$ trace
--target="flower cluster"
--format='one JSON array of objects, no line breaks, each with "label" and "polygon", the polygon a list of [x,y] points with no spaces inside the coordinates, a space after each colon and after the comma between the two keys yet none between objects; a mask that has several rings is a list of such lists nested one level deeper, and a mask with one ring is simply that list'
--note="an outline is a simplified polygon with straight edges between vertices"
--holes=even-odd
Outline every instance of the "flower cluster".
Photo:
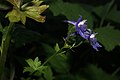
[{"label": "flower cluster", "polygon": [[82,20],[82,16],[80,16],[80,18],[76,21],[78,22],[72,21],[64,21],[69,23],[73,25],[74,25],[77,33],[78,34],[85,39],[89,41],[93,48],[97,51],[98,51],[98,47],[103,47],[97,42],[97,38],[96,40],[95,35],[98,33],[94,33],[91,29],[87,29],[87,20]]}]

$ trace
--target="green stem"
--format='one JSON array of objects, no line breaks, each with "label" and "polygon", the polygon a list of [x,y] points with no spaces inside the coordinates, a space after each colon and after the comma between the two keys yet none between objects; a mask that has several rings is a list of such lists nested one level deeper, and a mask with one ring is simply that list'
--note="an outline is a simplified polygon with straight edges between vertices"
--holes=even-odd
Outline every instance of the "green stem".
[{"label": "green stem", "polygon": [[61,48],[61,49],[48,58],[42,65],[44,65],[48,62],[59,53],[61,52],[64,47]]},{"label": "green stem", "polygon": [[120,67],[116,69],[112,74],[112,76],[114,76],[120,71]]},{"label": "green stem", "polygon": [[4,73],[5,65],[7,54],[8,49],[11,38],[12,30],[13,32],[13,27],[14,23],[10,23],[8,27],[7,25],[7,29],[3,29],[6,31],[3,31],[2,43],[1,44],[1,49],[0,62],[0,80],[4,80]]},{"label": "green stem", "polygon": [[[42,65],[44,65],[48,62],[59,53],[65,48],[67,47],[63,46],[61,49],[48,58]],[[82,42],[79,43],[79,44],[75,46],[74,44],[69,48],[64,52],[67,52],[68,50],[72,50],[73,47],[78,47]]]}]

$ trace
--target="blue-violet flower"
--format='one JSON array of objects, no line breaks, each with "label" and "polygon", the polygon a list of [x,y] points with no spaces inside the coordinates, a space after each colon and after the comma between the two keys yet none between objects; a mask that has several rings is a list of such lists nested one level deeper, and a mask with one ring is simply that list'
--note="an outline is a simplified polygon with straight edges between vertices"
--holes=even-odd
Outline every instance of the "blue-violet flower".
[{"label": "blue-violet flower", "polygon": [[93,48],[97,51],[98,51],[98,47],[102,47],[97,41],[97,39],[95,37],[97,33],[94,33],[91,29],[87,29],[87,20],[82,20],[82,16],[80,16],[78,20],[76,21],[78,22],[72,21],[67,20],[69,21],[64,21],[69,23],[73,25],[74,25],[77,33],[78,34],[85,39],[89,41]]}]

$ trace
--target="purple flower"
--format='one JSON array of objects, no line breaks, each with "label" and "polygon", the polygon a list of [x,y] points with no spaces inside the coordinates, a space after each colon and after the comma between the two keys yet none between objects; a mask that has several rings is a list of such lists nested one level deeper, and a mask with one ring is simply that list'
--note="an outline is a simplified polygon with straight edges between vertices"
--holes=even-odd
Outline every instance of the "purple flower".
[{"label": "purple flower", "polygon": [[87,20],[82,20],[82,16],[80,16],[80,18],[76,21],[78,22],[72,21],[64,21],[69,23],[73,25],[74,25],[77,33],[78,34],[85,39],[89,41],[93,48],[97,51],[98,51],[98,47],[103,47],[97,42],[97,38],[96,40],[95,35],[98,33],[94,33],[91,29],[87,29]]}]

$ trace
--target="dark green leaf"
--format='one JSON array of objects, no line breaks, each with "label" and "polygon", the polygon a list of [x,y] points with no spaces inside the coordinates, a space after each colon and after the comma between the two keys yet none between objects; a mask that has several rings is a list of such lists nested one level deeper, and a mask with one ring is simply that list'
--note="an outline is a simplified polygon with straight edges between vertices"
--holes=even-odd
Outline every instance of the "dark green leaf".
[{"label": "dark green leaf", "polygon": [[1,23],[0,24],[0,32],[3,32],[3,27]]},{"label": "dark green leaf", "polygon": [[94,65],[90,65],[86,68],[85,69],[86,74],[87,72],[86,77],[87,79],[90,80],[119,80],[114,76],[112,76],[103,71],[102,69],[97,67]]},{"label": "dark green leaf", "polygon": [[112,26],[106,27],[96,29],[96,32],[100,33],[97,35],[98,41],[100,41],[105,47],[105,49],[109,51],[113,49],[115,46],[120,45],[120,36],[119,38],[120,34],[120,31],[119,30],[115,30],[112,28],[111,27]]},{"label": "dark green leaf", "polygon": [[10,7],[4,4],[0,3],[0,9],[4,10],[8,10]]},{"label": "dark green leaf", "polygon": [[93,27],[93,20],[91,14],[84,10],[82,7],[77,4],[70,3],[64,2],[61,0],[56,0],[50,4],[50,9],[56,17],[57,15],[62,14],[66,16],[68,18],[66,19],[73,20],[77,21],[77,20],[81,14],[83,17],[83,19],[87,19],[88,21],[88,25],[89,27]]},{"label": "dark green leaf", "polygon": [[53,54],[57,52],[49,45],[44,43],[42,43],[42,45],[44,49],[47,54],[47,56],[51,56]]},{"label": "dark green leaf", "polygon": [[52,71],[50,67],[47,67],[44,72],[44,76],[46,80],[53,80],[53,75]]},{"label": "dark green leaf", "polygon": [[120,17],[120,11],[117,10],[117,6],[115,5],[111,10],[107,16],[107,20],[108,19],[115,22],[120,23],[120,19],[119,21]]},{"label": "dark green leaf", "polygon": [[[60,55],[56,54],[53,58],[52,56],[52,60],[51,58],[49,62],[50,63],[52,67],[57,71],[55,72],[65,73],[69,71],[69,66],[67,62],[67,59],[64,57]],[[56,53],[56,52],[51,46],[47,44],[43,44],[43,47],[47,54],[48,54],[48,58]]]},{"label": "dark green leaf", "polygon": [[16,28],[13,33],[13,38],[12,36],[13,39],[12,40],[15,44],[15,46],[20,47],[18,46],[25,45],[27,43],[31,43],[32,41],[36,41],[40,40],[41,36],[39,33],[29,30],[28,30],[24,28],[21,28],[25,26],[20,25],[16,25]]},{"label": "dark green leaf", "polygon": [[114,0],[110,1],[112,2],[105,4],[107,5],[101,6],[100,6],[93,8],[93,12],[95,12],[98,16],[102,18],[105,17],[106,17],[110,10],[113,4]]},{"label": "dark green leaf", "polygon": [[67,73],[69,70],[69,66],[67,62],[67,59],[61,56],[61,55],[57,55],[54,57],[49,61],[51,65],[56,71],[56,72],[63,73]]}]

